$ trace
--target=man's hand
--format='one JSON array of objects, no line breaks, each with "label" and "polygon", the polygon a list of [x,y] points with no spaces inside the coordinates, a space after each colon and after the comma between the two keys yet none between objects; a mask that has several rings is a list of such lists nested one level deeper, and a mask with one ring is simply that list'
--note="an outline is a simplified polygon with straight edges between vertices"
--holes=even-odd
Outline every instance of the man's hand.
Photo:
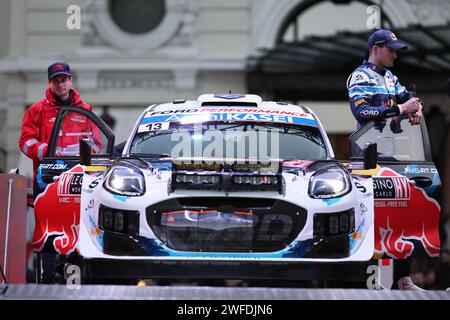
[{"label": "man's hand", "polygon": [[416,125],[420,124],[420,122],[423,117],[422,109],[414,114],[408,114],[409,121],[411,125]]},{"label": "man's hand", "polygon": [[415,113],[421,110],[421,107],[419,99],[420,98],[412,98],[408,100],[408,101],[400,105],[401,107],[402,113],[407,114],[410,116],[410,114]]}]

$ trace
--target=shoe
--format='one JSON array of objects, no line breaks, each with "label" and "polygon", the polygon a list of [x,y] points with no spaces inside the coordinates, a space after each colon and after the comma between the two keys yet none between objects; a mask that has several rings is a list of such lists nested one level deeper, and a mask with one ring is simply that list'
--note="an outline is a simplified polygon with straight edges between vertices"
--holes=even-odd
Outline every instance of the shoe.
[{"label": "shoe", "polygon": [[377,279],[375,283],[375,288],[373,289],[380,290],[390,290],[389,288],[385,288],[378,279]]},{"label": "shoe", "polygon": [[414,284],[411,278],[412,277],[403,277],[399,279],[397,283],[398,285],[399,290],[403,290],[422,291],[427,291],[423,289]]}]

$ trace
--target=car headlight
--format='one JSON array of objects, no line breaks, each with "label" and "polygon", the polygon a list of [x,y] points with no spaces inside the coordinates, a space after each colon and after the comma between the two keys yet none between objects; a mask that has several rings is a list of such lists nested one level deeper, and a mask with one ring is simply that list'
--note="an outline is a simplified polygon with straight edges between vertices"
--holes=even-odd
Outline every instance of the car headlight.
[{"label": "car headlight", "polygon": [[107,190],[113,193],[128,196],[142,196],[145,192],[145,188],[144,177],[142,173],[139,169],[130,168],[126,167],[114,167],[106,180],[104,185]]},{"label": "car headlight", "polygon": [[323,199],[339,197],[344,195],[350,191],[351,185],[347,174],[341,170],[337,169],[332,169],[330,170],[317,172],[311,177],[309,185],[309,193],[310,197],[315,198]]}]

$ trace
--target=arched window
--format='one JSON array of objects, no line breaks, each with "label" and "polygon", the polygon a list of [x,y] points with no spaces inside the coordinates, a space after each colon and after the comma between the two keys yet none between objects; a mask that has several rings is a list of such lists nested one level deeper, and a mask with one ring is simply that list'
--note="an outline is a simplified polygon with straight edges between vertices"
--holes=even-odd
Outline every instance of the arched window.
[{"label": "arched window", "polygon": [[123,31],[134,34],[142,34],[147,33],[157,28],[162,21],[166,13],[166,5],[164,0],[129,0],[125,1],[121,0],[109,0],[109,10],[112,19]]},{"label": "arched window", "polygon": [[[332,1],[308,1],[304,2],[292,12],[280,30],[277,42],[283,42],[287,43],[301,41],[310,36],[332,36],[338,31],[343,31],[362,32],[368,30],[367,24],[371,14],[367,12],[369,6],[374,5],[369,1],[360,0],[358,1],[347,1],[336,0]],[[381,18],[381,27],[391,29],[391,23],[384,14],[380,10]]]},{"label": "arched window", "polygon": [[161,46],[172,38],[180,27],[183,21],[183,13],[185,12],[186,4],[179,0],[97,0],[92,2],[92,16],[91,20],[100,38],[104,40],[114,47],[129,52],[141,52],[155,49]]}]

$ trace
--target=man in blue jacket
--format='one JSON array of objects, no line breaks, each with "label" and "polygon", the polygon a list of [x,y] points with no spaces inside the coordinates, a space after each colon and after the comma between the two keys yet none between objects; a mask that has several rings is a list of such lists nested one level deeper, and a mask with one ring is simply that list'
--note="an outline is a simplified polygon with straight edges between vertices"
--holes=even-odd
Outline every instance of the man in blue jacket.
[{"label": "man in blue jacket", "polygon": [[375,32],[369,37],[368,44],[370,52],[369,59],[364,61],[363,64],[354,70],[347,80],[347,85],[352,113],[358,122],[359,129],[363,124],[372,120],[380,120],[404,114],[408,115],[411,124],[417,125],[423,117],[422,110],[422,106],[418,98],[414,97],[410,98],[410,94],[400,83],[398,79],[391,71],[385,68],[393,67],[394,63],[397,58],[397,50],[402,50],[407,49],[407,46],[399,41],[393,32],[384,29],[380,29]]},{"label": "man in blue jacket", "polygon": [[[366,123],[373,120],[382,120],[403,114],[407,114],[411,125],[418,125],[423,117],[422,106],[419,99],[412,96],[400,83],[398,79],[388,68],[393,67],[394,63],[397,58],[397,51],[407,49],[407,46],[398,40],[396,36],[392,31],[384,29],[379,29],[372,34],[368,39],[369,57],[363,64],[354,70],[348,78],[346,83],[350,101],[351,110],[358,123],[357,125],[358,129]],[[394,267],[394,283],[393,288],[397,288],[401,290],[423,290],[412,282],[410,275],[410,260],[395,260]]]}]

